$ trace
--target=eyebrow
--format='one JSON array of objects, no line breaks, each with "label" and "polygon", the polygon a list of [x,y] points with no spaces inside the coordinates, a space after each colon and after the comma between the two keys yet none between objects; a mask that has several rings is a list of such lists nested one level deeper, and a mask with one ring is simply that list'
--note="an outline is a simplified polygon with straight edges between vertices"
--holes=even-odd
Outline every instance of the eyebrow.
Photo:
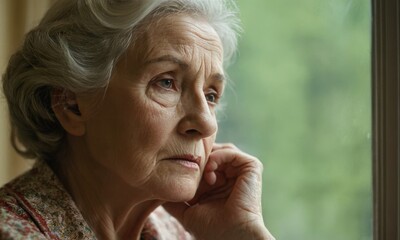
[{"label": "eyebrow", "polygon": [[[171,62],[177,64],[183,69],[185,69],[189,67],[189,65],[184,61],[172,55],[164,55],[162,56],[157,58],[151,59],[145,62],[145,65],[163,62]],[[216,73],[211,76],[211,78],[212,80],[220,82],[225,82],[226,78],[225,78],[224,74],[218,73]]]},{"label": "eyebrow", "polygon": [[151,64],[163,62],[172,62],[179,65],[183,68],[188,68],[188,64],[180,59],[174,56],[170,55],[163,55],[163,56],[153,59],[149,60],[145,62],[146,65]]},{"label": "eyebrow", "polygon": [[219,73],[215,73],[217,74],[213,74],[211,77],[214,81],[225,82],[226,79],[224,75]]}]

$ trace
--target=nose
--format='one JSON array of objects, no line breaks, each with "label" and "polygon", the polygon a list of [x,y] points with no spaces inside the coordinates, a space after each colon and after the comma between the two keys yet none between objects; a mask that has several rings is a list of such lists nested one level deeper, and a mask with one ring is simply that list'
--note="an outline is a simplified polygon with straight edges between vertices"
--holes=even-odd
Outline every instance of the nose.
[{"label": "nose", "polygon": [[180,133],[189,137],[196,138],[200,139],[208,137],[216,133],[217,129],[217,123],[215,113],[213,113],[209,106],[207,101],[202,90],[201,94],[195,95],[188,95],[182,103],[184,114],[178,125],[178,130]]}]

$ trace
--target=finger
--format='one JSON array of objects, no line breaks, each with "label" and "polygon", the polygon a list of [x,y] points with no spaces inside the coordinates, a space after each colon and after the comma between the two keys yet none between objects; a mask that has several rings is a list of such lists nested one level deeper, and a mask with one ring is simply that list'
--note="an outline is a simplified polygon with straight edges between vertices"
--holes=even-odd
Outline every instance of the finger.
[{"label": "finger", "polygon": [[249,164],[255,167],[258,167],[262,169],[262,165],[260,161],[256,158],[252,156],[242,152],[239,150],[229,148],[225,148],[223,149],[219,149],[212,152],[209,156],[209,165],[212,166],[216,166],[213,164],[217,164],[219,166],[229,163],[231,165],[235,167],[238,167],[244,164]]},{"label": "finger", "polygon": [[[201,196],[208,192],[211,192],[221,188],[227,184],[228,179],[226,179],[222,173],[218,171],[208,173],[213,175],[208,177],[214,178],[210,180],[206,180],[206,175],[204,175],[202,180],[200,183],[195,196],[192,200],[189,201],[189,204],[192,205],[196,204]],[[209,183],[211,182],[212,184]]]},{"label": "finger", "polygon": [[234,149],[238,150],[238,149],[234,144],[230,143],[214,143],[212,150],[213,151],[221,149]]},{"label": "finger", "polygon": [[204,193],[204,194],[201,195],[197,201],[197,203],[202,204],[206,202],[207,202],[219,199],[227,199],[230,194],[235,183],[235,181],[231,179],[232,180],[227,181],[226,184],[225,184],[220,187]]},{"label": "finger", "polygon": [[203,177],[206,183],[210,185],[214,185],[216,182],[216,177],[217,179],[215,172],[213,171],[209,171],[211,172],[204,172],[204,173]]},{"label": "finger", "polygon": [[[244,176],[249,174],[254,175],[259,179],[262,179],[263,166],[261,162],[256,158],[250,155],[244,153],[238,150],[228,149],[222,149],[213,152],[210,154],[209,159],[210,164],[217,164],[218,168],[214,171],[219,171],[224,173],[225,178],[234,178],[238,177],[242,175]],[[216,180],[218,182],[218,176]]]},{"label": "finger", "polygon": [[204,171],[209,172],[214,171],[218,168],[218,164],[216,162],[212,161],[207,161],[207,163],[204,169]]},{"label": "finger", "polygon": [[204,169],[203,177],[206,182],[210,185],[211,185],[215,184],[216,180],[216,176],[214,172],[218,167],[218,165],[214,162],[212,162],[208,161]]}]

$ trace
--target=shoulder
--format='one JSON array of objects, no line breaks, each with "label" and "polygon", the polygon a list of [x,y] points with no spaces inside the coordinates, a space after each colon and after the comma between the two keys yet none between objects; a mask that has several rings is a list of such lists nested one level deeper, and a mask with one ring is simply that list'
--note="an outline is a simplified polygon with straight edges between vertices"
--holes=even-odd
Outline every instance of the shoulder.
[{"label": "shoulder", "polygon": [[94,233],[83,218],[72,199],[48,164],[43,161],[37,161],[32,169],[8,183],[2,188],[0,188],[0,240],[9,239],[96,239]]},{"label": "shoulder", "polygon": [[7,187],[0,188],[0,240],[13,239],[45,239],[43,235],[30,216],[19,204],[17,200],[7,191]]}]

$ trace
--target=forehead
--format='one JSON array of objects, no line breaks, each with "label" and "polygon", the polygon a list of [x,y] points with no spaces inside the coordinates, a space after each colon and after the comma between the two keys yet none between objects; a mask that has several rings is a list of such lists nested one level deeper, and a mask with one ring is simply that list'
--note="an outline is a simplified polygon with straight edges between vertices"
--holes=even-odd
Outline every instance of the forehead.
[{"label": "forehead", "polygon": [[163,17],[161,17],[151,21],[143,27],[142,33],[135,42],[132,50],[143,60],[146,60],[157,57],[172,50],[182,53],[190,55],[195,51],[205,54],[212,54],[214,58],[218,59],[222,62],[223,54],[223,50],[221,42],[218,35],[211,25],[199,17],[194,17],[181,14],[176,14]]}]

